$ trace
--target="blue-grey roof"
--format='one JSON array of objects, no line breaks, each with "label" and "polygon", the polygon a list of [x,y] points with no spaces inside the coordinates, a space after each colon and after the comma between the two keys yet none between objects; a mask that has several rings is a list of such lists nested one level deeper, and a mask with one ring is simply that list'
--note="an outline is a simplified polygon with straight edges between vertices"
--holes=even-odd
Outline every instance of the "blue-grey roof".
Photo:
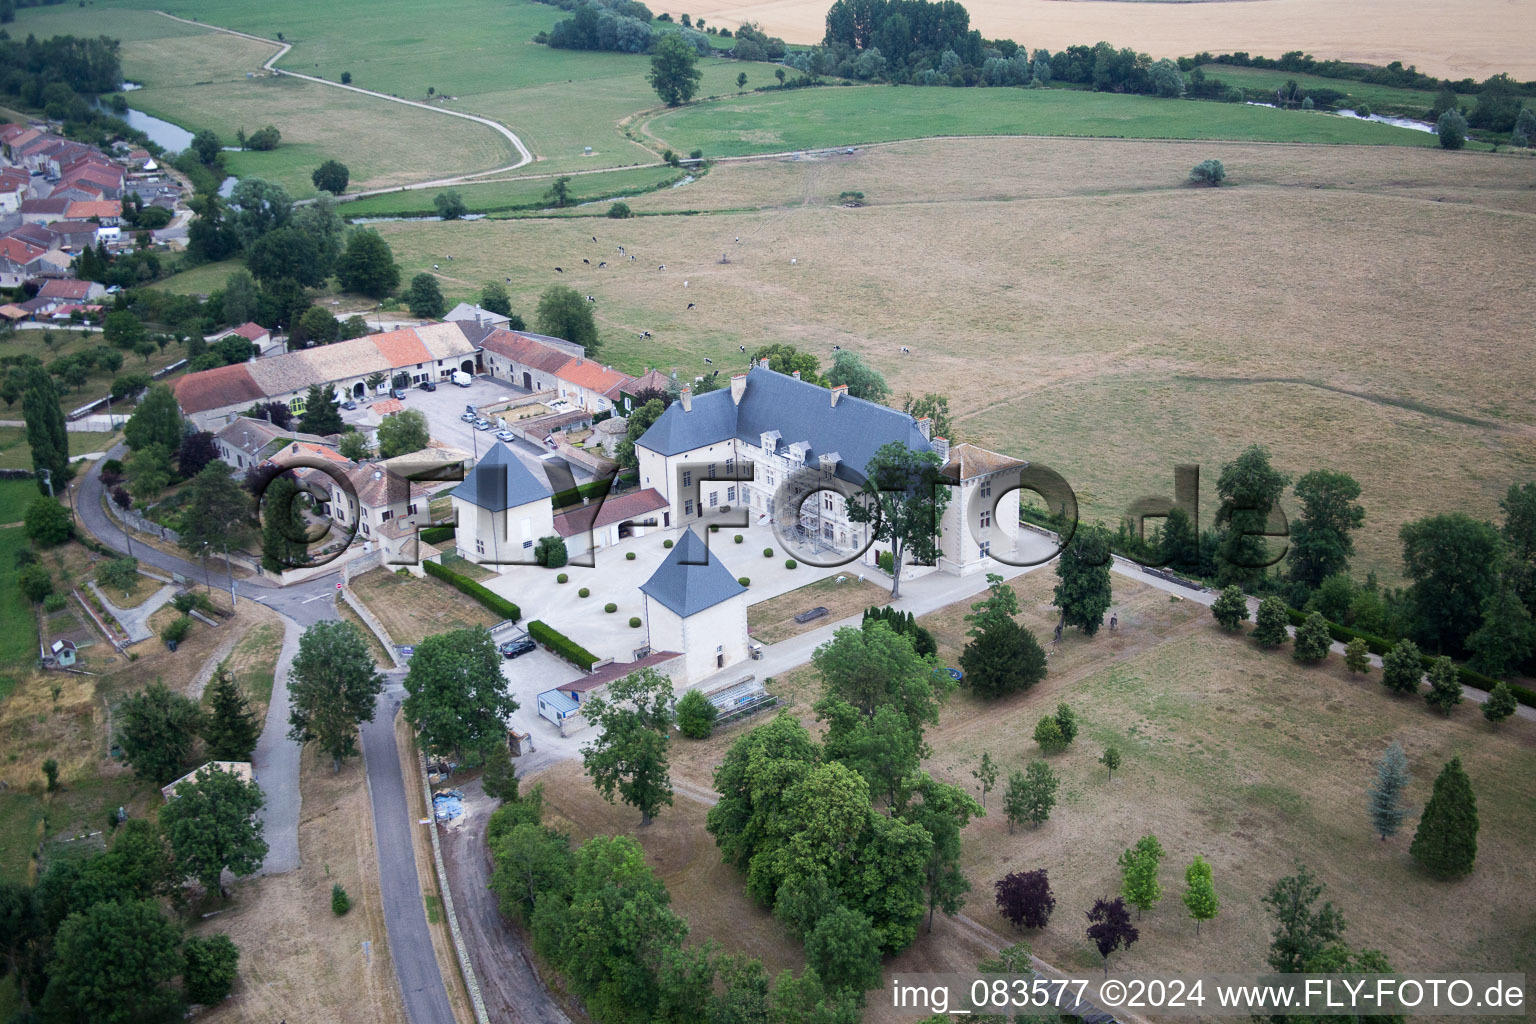
[{"label": "blue-grey roof", "polygon": [[553,496],[551,489],[533,475],[504,443],[497,441],[466,475],[464,481],[450,493],[454,496],[492,512],[497,512]]},{"label": "blue-grey roof", "polygon": [[680,616],[687,617],[745,592],[745,588],[731,574],[704,541],[689,527],[683,530],[675,545],[650,579],[639,588],[642,592]]},{"label": "blue-grey roof", "polygon": [[872,456],[882,445],[898,440],[917,452],[933,450],[912,416],[879,404],[845,396],[833,407],[828,389],[756,365],[748,372],[745,390],[739,405],[734,402],[727,387],[692,398],[692,408],[686,412],[680,402],[674,402],[636,444],[668,457],[734,438],[756,445],[764,432],[779,431],[784,447],[799,442],[809,443],[805,461],[812,466],[821,454],[839,454],[838,477],[859,481]]}]

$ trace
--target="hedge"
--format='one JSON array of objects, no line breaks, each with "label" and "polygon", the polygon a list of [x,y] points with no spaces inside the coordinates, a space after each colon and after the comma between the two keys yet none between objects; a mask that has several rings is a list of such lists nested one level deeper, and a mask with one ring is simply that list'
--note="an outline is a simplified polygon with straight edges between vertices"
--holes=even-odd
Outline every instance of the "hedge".
[{"label": "hedge", "polygon": [[530,637],[554,653],[586,671],[590,671],[593,664],[599,658],[581,646],[540,620],[534,620],[528,623],[528,632]]},{"label": "hedge", "polygon": [[462,593],[476,600],[489,610],[507,620],[515,622],[521,618],[520,608],[510,601],[494,593],[472,579],[452,571],[435,562],[429,560],[422,563],[424,570],[429,574],[445,581]]},{"label": "hedge", "polygon": [[[1371,653],[1382,657],[1392,648],[1393,643],[1377,636],[1330,621],[1327,626],[1333,639],[1345,644],[1356,638],[1363,639]],[[1491,690],[1499,681],[1459,664],[1456,669],[1462,684],[1486,692]],[[1519,703],[1536,707],[1536,692],[1526,687],[1511,683],[1510,688]],[[1307,616],[1302,612],[1287,606],[1287,615],[1292,625],[1299,626]],[[1431,654],[1421,655],[1426,673],[1437,659]]]},{"label": "hedge", "polygon": [[418,531],[419,540],[425,543],[434,544],[453,539],[456,533],[456,527],[452,525],[444,525],[426,528]]},{"label": "hedge", "polygon": [[563,490],[553,495],[552,506],[557,511],[566,507],[580,504],[583,498],[598,499],[610,494],[610,485],[615,491],[627,483],[637,482],[635,478],[626,474],[611,481],[602,479],[594,480],[576,487]]}]

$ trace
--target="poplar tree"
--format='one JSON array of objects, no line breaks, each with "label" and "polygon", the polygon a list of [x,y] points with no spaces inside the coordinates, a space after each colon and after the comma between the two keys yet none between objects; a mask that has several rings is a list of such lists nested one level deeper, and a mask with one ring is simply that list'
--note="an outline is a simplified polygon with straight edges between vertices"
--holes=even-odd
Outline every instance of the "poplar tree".
[{"label": "poplar tree", "polygon": [[1198,936],[1201,922],[1216,918],[1220,905],[1213,884],[1211,867],[1200,854],[1194,860],[1186,869],[1185,877],[1187,889],[1182,897],[1191,917],[1196,921]]}]

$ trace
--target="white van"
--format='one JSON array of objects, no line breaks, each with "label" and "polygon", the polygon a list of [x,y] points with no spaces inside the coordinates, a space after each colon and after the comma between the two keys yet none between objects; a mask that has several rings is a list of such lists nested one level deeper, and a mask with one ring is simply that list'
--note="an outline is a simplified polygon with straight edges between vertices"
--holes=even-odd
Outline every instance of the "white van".
[{"label": "white van", "polygon": [[460,387],[469,387],[473,379],[470,374],[461,370],[455,370],[453,376],[453,382]]}]

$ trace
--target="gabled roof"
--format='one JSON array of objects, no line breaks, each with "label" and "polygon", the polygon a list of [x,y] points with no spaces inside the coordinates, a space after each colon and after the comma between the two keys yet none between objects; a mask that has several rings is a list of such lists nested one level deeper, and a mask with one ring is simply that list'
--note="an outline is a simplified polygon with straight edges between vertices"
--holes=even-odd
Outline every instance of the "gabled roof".
[{"label": "gabled roof", "polygon": [[248,322],[225,332],[225,336],[236,335],[256,343],[261,337],[270,337],[270,330],[254,322]]},{"label": "gabled roof", "polygon": [[39,297],[58,299],[68,299],[79,300],[88,298],[92,286],[92,282],[73,279],[50,279],[44,282],[38,293]]},{"label": "gabled roof", "polygon": [[685,529],[675,545],[653,575],[639,589],[649,597],[680,616],[687,617],[744,593],[746,589],[731,574],[704,541],[690,528]]},{"label": "gabled roof", "polygon": [[373,335],[368,338],[389,363],[391,367],[396,367],[427,362],[433,358],[414,330],[404,329]]},{"label": "gabled roof", "polygon": [[672,379],[657,369],[650,369],[644,375],[629,382],[623,386],[623,390],[632,395],[637,395],[643,392],[655,390],[664,393],[668,392]]},{"label": "gabled roof", "polygon": [[497,441],[487,453],[466,475],[464,482],[450,492],[452,496],[492,512],[498,512],[552,497],[552,490],[542,481],[538,480],[505,444]]},{"label": "gabled roof", "polygon": [[676,455],[735,437],[756,446],[764,433],[778,430],[786,446],[803,442],[806,446],[806,463],[811,464],[822,454],[839,453],[837,476],[858,482],[873,455],[883,445],[897,440],[916,452],[933,450],[911,416],[880,404],[845,396],[832,406],[830,390],[757,365],[748,372],[742,399],[737,405],[726,387],[691,399],[691,411],[675,401],[636,444],[663,455]]},{"label": "gabled roof", "polygon": [[524,334],[503,329],[493,331],[480,342],[481,348],[526,366],[552,374],[556,373],[572,358],[568,353],[538,341]]},{"label": "gabled roof", "polygon": [[122,205],[120,201],[114,200],[75,200],[69,202],[65,215],[67,219],[81,220],[93,218],[116,218],[122,215]]},{"label": "gabled roof", "polygon": [[4,237],[20,239],[29,243],[37,245],[45,249],[55,244],[57,237],[57,233],[53,225],[39,224],[23,224],[9,233]]},{"label": "gabled roof", "polygon": [[610,497],[602,501],[567,511],[554,517],[555,530],[563,537],[570,537],[588,530],[642,517],[669,508],[669,502],[653,488],[647,488],[618,497]]},{"label": "gabled roof", "polygon": [[25,215],[53,214],[62,217],[67,210],[72,200],[61,198],[55,199],[44,198],[23,200],[20,206],[20,212]]},{"label": "gabled roof", "polygon": [[594,361],[579,357],[568,361],[556,372],[556,376],[568,382],[603,395],[633,380],[628,375]]},{"label": "gabled roof", "polygon": [[253,402],[266,398],[267,394],[251,377],[248,367],[255,364],[241,363],[185,375],[174,383],[173,391],[184,414],[193,414],[226,406]]},{"label": "gabled roof", "polygon": [[18,264],[25,264],[42,255],[47,251],[45,247],[37,245],[18,237],[11,236],[0,238],[0,256],[9,259]]},{"label": "gabled roof", "polygon": [[444,316],[444,320],[451,322],[465,321],[476,322],[482,322],[495,326],[501,326],[506,324],[511,320],[508,316],[493,312],[480,306],[466,302],[460,302]]}]

